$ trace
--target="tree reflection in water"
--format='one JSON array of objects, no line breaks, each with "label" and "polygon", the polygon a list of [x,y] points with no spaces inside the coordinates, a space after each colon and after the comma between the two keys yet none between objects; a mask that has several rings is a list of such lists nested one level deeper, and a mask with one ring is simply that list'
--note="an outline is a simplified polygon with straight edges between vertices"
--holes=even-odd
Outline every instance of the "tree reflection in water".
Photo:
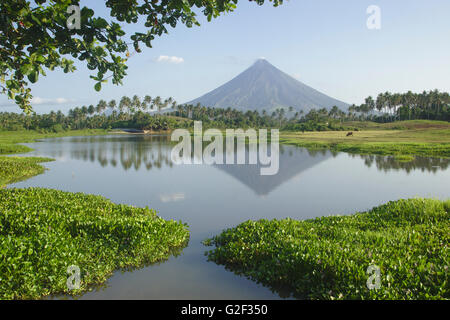
[{"label": "tree reflection in water", "polygon": [[387,172],[391,170],[399,171],[400,170],[405,171],[408,173],[415,170],[420,170],[423,172],[430,172],[435,173],[441,170],[447,169],[450,162],[450,159],[422,157],[416,156],[413,160],[409,161],[400,161],[396,160],[394,156],[370,155],[350,155],[353,157],[359,157],[364,160],[364,162],[367,167],[371,167],[375,164],[377,169],[381,171]]},{"label": "tree reflection in water", "polygon": [[[165,167],[173,167],[174,165],[171,160],[171,152],[172,146],[176,143],[170,142],[170,135],[128,135],[124,136],[86,137],[74,137],[70,139],[71,145],[70,156],[74,159],[94,162],[96,161],[103,167],[110,166],[115,167],[120,163],[123,169],[127,170],[131,168],[138,170],[142,167],[148,170]],[[417,156],[411,161],[404,162],[396,160],[394,156],[371,155],[365,155],[349,154],[350,157],[363,159],[364,163],[367,167],[372,167],[374,164],[378,170],[387,172],[388,170],[405,171],[408,173],[414,170],[418,170],[435,173],[441,170],[446,170],[450,164],[450,159],[422,157]],[[301,161],[302,158],[293,146],[280,145],[280,165],[285,158],[298,157]],[[305,149],[307,153],[310,157],[336,157],[339,153],[323,149],[319,150],[309,149]],[[61,156],[61,149],[56,156]]]}]

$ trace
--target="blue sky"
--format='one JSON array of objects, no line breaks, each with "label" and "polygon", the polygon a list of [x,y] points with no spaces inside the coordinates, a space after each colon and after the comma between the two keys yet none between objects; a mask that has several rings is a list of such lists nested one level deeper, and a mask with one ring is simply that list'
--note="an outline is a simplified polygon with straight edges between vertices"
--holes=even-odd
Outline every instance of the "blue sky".
[{"label": "blue sky", "polygon": [[[209,23],[200,16],[201,27],[187,28],[181,25],[153,42],[153,48],[145,48],[141,54],[133,55],[129,62],[128,76],[124,80],[123,86],[116,86],[111,83],[104,85],[101,92],[94,92],[94,83],[89,77],[90,73],[83,63],[76,63],[78,71],[67,75],[59,71],[49,72],[31,87],[35,99],[34,110],[39,113],[60,109],[64,111],[76,106],[95,104],[101,99],[119,99],[124,95],[146,95],[166,97],[172,96],[181,103],[191,100],[223,84],[251,65],[256,59],[263,57],[278,68],[320,91],[348,103],[362,103],[365,97],[387,91],[396,92],[432,90],[450,91],[450,0],[342,0],[318,0],[310,1],[292,0],[275,9],[269,2],[260,7],[249,1],[239,1],[236,11],[222,16]],[[371,4],[381,7],[381,30],[369,30],[366,26],[367,15],[366,10]],[[19,111],[5,96],[0,96],[0,111]],[[97,0],[94,7],[98,15],[107,16],[108,12]],[[158,63],[159,56],[179,57],[183,60],[160,59]],[[125,27],[129,31],[138,30],[139,25]],[[86,0],[81,4],[89,4],[94,2]]]}]

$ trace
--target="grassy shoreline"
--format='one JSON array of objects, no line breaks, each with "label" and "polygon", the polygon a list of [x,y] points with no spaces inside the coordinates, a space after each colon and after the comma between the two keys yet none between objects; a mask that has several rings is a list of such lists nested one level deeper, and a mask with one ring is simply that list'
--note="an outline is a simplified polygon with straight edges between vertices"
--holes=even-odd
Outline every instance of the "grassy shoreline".
[{"label": "grassy shoreline", "polygon": [[365,143],[367,142],[355,143],[321,141],[317,141],[313,142],[309,141],[303,141],[303,139],[284,138],[280,138],[280,143],[311,149],[326,149],[334,151],[347,152],[347,153],[367,155],[367,154],[382,155],[391,155],[395,156],[397,160],[404,161],[413,160],[415,156],[437,157],[442,158],[450,158],[450,143],[404,143],[394,142],[390,143],[380,142]]},{"label": "grassy shoreline", "polygon": [[[90,129],[88,130],[75,130],[56,133],[40,133],[36,131],[0,131],[0,155],[21,154],[34,150],[26,146],[17,143],[27,143],[34,142],[40,139],[59,137],[76,136],[101,135],[109,134],[108,130]],[[22,157],[0,156],[0,188],[6,187],[6,185],[24,180],[43,173],[46,168],[39,163],[53,161],[51,158],[35,157]]]},{"label": "grassy shoreline", "polygon": [[[416,155],[434,157],[450,158],[450,123],[439,121],[401,121],[403,122],[385,124],[355,123],[352,125],[359,131],[353,131],[353,136],[347,136],[347,131],[303,132],[282,132],[280,138],[281,143],[294,145],[307,148],[316,149],[326,149],[351,153],[367,154],[390,155],[396,156],[401,160],[407,160]],[[362,132],[357,128],[362,128]]]},{"label": "grassy shoreline", "polygon": [[[104,135],[110,134],[110,131],[102,129],[87,129],[83,130],[73,130],[65,131],[54,133],[41,133],[33,130],[11,131],[0,131],[0,154],[5,154],[22,153],[27,152],[32,150],[26,146],[18,145],[16,143],[28,143],[35,142],[39,139],[62,137],[77,136]],[[27,147],[27,150],[20,151],[20,150],[9,150],[6,148],[13,148],[13,146],[17,146],[19,148]],[[2,152],[4,149],[6,153]]]},{"label": "grassy shoreline", "polygon": [[[213,250],[207,252],[208,259],[222,265],[235,273],[243,275],[268,287],[282,296],[306,299],[450,299],[448,287],[448,254],[450,219],[450,200],[444,201],[425,199],[410,199],[389,202],[369,211],[348,216],[332,216],[302,221],[292,219],[248,221],[241,224],[205,241],[205,245],[214,246]],[[381,289],[369,290],[367,286],[368,275],[367,267],[375,264],[381,271]]]}]

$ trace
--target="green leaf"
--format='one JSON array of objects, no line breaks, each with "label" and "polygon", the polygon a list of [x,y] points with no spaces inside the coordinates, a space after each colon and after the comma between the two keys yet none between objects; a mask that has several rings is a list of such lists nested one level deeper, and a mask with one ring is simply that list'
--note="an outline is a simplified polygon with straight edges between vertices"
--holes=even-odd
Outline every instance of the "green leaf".
[{"label": "green leaf", "polygon": [[38,78],[38,72],[37,74],[36,70],[31,71],[28,75],[28,78],[30,82],[35,83],[37,82]]}]

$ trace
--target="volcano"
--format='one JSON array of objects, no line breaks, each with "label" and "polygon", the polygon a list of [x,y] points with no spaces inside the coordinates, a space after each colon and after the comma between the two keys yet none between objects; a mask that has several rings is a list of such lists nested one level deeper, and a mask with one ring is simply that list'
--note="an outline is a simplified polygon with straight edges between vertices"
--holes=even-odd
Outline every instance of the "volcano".
[{"label": "volcano", "polygon": [[202,96],[187,103],[188,104],[195,104],[199,103],[204,106],[210,107],[225,108],[229,107],[240,110],[262,110],[271,111],[277,108],[287,108],[291,106],[296,110],[302,110],[306,112],[312,109],[318,109],[322,108],[331,109],[334,105],[344,110],[348,108],[348,104],[328,96],[314,89],[295,79],[277,68],[264,59],[259,59],[253,65],[237,76],[228,82],[214,90]]}]

